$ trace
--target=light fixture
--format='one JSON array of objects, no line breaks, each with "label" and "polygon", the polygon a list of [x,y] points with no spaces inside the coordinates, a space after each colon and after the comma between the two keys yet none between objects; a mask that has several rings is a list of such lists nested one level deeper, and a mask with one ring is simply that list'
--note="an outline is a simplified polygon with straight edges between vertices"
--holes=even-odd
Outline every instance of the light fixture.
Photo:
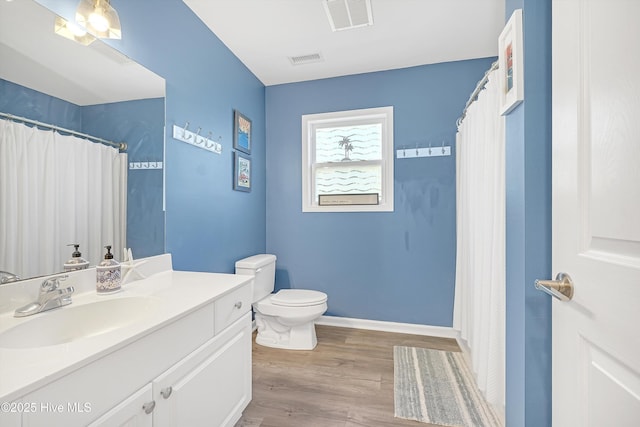
[{"label": "light fixture", "polygon": [[85,45],[85,46],[91,44],[95,39],[95,37],[88,33],[87,30],[56,15],[55,21],[55,25],[54,29],[55,33],[61,36]]},{"label": "light fixture", "polygon": [[81,0],[76,10],[76,22],[87,29],[90,33],[99,38],[121,39],[121,28],[119,18],[117,13],[110,4],[109,0]]}]

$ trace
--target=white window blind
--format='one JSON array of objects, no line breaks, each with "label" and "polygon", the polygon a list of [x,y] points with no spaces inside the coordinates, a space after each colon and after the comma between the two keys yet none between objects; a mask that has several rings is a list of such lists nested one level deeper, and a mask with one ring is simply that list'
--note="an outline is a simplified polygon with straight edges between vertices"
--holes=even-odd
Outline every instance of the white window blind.
[{"label": "white window blind", "polygon": [[[309,115],[303,116],[303,211],[393,211],[393,111],[392,107],[379,108]],[[349,204],[337,206],[320,206],[318,202],[320,195],[353,195],[356,194],[377,194],[378,205]]]}]

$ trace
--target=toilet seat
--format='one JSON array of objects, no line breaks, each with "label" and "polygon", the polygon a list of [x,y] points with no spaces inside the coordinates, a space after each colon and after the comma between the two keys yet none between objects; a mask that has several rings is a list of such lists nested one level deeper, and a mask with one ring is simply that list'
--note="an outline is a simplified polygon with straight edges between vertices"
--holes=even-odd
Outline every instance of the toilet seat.
[{"label": "toilet seat", "polygon": [[317,305],[325,303],[327,300],[327,295],[322,292],[312,290],[294,289],[282,289],[275,294],[271,295],[270,302],[275,305],[287,307],[303,307]]}]

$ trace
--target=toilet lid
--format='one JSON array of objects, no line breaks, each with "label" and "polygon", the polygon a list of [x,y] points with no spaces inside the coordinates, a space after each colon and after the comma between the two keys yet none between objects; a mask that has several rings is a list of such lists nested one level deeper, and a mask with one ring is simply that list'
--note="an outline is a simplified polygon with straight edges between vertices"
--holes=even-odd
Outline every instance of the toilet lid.
[{"label": "toilet lid", "polygon": [[320,304],[326,302],[327,298],[326,294],[322,292],[312,290],[290,289],[284,289],[271,296],[271,302],[276,305],[285,306],[306,306]]}]

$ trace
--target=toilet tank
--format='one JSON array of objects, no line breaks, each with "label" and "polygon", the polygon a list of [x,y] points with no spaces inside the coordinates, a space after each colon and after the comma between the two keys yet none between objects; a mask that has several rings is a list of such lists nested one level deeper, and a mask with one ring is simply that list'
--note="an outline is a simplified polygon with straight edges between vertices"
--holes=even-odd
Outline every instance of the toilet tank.
[{"label": "toilet tank", "polygon": [[254,303],[262,299],[273,292],[275,281],[275,274],[276,256],[271,254],[259,254],[236,261],[235,266],[235,273],[238,274],[254,276],[254,290],[252,302]]}]

